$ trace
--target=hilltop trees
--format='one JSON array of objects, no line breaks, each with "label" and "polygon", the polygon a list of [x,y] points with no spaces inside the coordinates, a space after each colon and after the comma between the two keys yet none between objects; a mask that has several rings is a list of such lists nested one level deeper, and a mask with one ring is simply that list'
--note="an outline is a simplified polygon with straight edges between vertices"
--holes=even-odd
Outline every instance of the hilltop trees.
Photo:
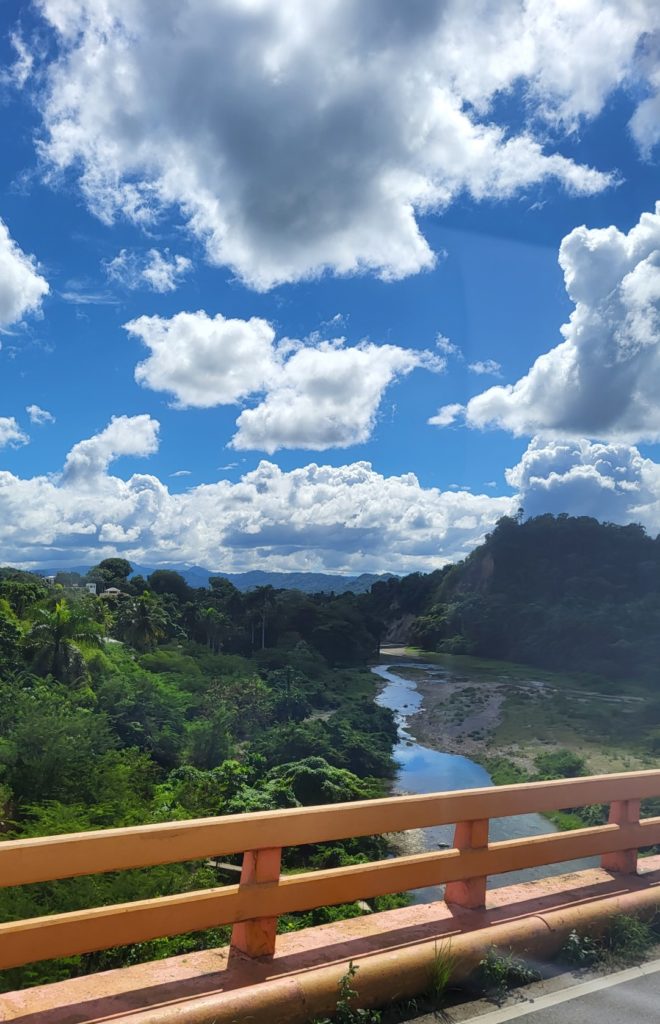
[{"label": "hilltop trees", "polygon": [[49,588],[40,578],[28,573],[17,571],[0,569],[0,596],[6,600],[14,613],[21,618],[27,614],[28,609],[32,608],[48,596]]},{"label": "hilltop trees", "polygon": [[[486,540],[462,562],[427,578],[427,583],[435,576],[435,586],[427,592],[408,631],[411,642],[426,649],[523,662],[547,668],[589,672],[606,676],[655,680],[660,656],[660,540],[649,537],[639,525],[603,524],[589,517],[560,516],[542,515],[531,519],[503,517]],[[411,577],[374,586],[374,600],[385,587],[401,606]]]},{"label": "hilltop trees", "polygon": [[178,602],[183,603],[192,599],[194,595],[194,591],[180,574],[171,570],[157,570],[148,577],[148,587],[155,594],[162,595],[167,594],[172,595],[176,598]]}]

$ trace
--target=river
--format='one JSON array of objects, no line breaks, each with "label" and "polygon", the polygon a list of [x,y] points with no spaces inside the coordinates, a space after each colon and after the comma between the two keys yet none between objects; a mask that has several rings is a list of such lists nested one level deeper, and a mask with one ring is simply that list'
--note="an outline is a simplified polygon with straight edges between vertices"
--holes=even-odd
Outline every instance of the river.
[{"label": "river", "polygon": [[[409,732],[410,720],[420,708],[422,701],[415,682],[398,674],[396,669],[407,667],[429,671],[429,677],[439,686],[450,673],[439,672],[436,665],[425,665],[419,662],[390,664],[386,661],[371,670],[386,683],[376,699],[377,703],[394,711],[398,727],[398,741],[393,753],[398,767],[394,788],[396,793],[425,793],[493,786],[491,777],[483,766],[465,756],[439,751],[419,744]],[[517,838],[555,832],[555,828],[549,820],[537,813],[491,820],[489,836],[492,841]],[[495,876],[489,879],[489,889],[583,868],[594,862],[574,861]],[[452,845],[454,825],[420,829],[415,837],[418,850],[433,850]],[[413,891],[412,895],[415,903],[432,902],[442,897],[442,887],[437,886]]]}]

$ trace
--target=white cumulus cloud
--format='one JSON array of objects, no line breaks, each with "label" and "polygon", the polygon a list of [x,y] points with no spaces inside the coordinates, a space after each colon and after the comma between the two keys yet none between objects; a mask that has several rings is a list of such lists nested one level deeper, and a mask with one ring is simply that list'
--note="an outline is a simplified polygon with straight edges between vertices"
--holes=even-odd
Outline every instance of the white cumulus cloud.
[{"label": "white cumulus cloud", "polygon": [[304,448],[322,450],[365,442],[374,428],[379,405],[387,387],[397,378],[420,366],[436,372],[444,368],[445,359],[429,352],[364,342],[347,348],[343,339],[323,340],[315,335],[303,342],[285,338],[276,344],[274,328],[264,319],[228,319],[199,311],[179,313],[169,319],[157,316],[142,316],[124,326],[151,350],[150,356],[136,366],[135,379],[144,386],[173,394],[178,407],[192,406],[202,408],[236,403],[251,396],[262,396],[254,408],[245,408],[236,421],[238,429],[231,443],[235,449],[257,449],[272,453],[281,448]]},{"label": "white cumulus cloud", "polygon": [[660,32],[646,37],[637,58],[638,64],[647,83],[648,95],[640,101],[631,119],[630,126],[631,132],[643,155],[650,159],[654,148],[660,141]]},{"label": "white cumulus cloud", "polygon": [[159,293],[164,293],[175,290],[181,280],[193,267],[190,259],[179,254],[170,254],[169,250],[162,252],[154,247],[144,254],[122,248],[117,256],[105,264],[105,269],[109,278],[132,290],[146,286]]},{"label": "white cumulus cloud", "polygon": [[385,390],[396,377],[407,374],[420,365],[433,370],[442,369],[444,362],[431,354],[388,345],[364,343],[348,348],[335,341],[298,349],[280,368],[269,385],[264,399],[254,408],[244,410],[237,419],[238,431],[230,444],[237,449],[259,449],[271,453],[281,448],[309,448],[317,450],[347,446],[368,441],[374,428],[377,411]]},{"label": "white cumulus cloud", "polygon": [[148,455],[157,449],[158,423],[147,416],[117,417],[100,433],[75,445],[67,457],[63,473],[26,478],[0,471],[0,561],[16,564],[94,562],[115,552],[142,564],[188,561],[207,565],[210,569],[239,570],[251,568],[347,571],[426,570],[463,556],[490,530],[499,517],[513,509],[512,499],[424,488],[413,473],[386,477],[364,461],[338,467],[311,464],[287,472],[265,460],[234,483],[225,479],[174,494],[154,475],[135,474],[126,481],[108,472],[111,461],[123,455]]},{"label": "white cumulus cloud", "polygon": [[654,536],[660,531],[660,464],[642,456],[636,447],[620,443],[596,443],[583,439],[549,439],[534,438],[517,466],[506,471],[507,483],[516,490],[526,515],[532,516],[546,512],[593,516],[601,520],[619,523],[640,522]]},{"label": "white cumulus cloud", "polygon": [[613,226],[602,229],[575,228],[561,243],[559,258],[568,294],[575,304],[569,322],[560,329],[565,340],[537,359],[527,374],[513,385],[495,386],[471,399],[464,410],[458,406],[447,407],[441,417],[448,423],[464,411],[466,423],[477,428],[500,427],[518,435],[542,433],[548,436],[585,436],[604,440],[643,441],[660,440],[660,202],[653,213],[642,213],[639,222],[626,234]]},{"label": "white cumulus cloud", "polygon": [[0,327],[19,322],[26,314],[35,312],[40,308],[43,297],[49,292],[49,284],[39,273],[34,258],[24,253],[10,235],[7,225],[0,218]]},{"label": "white cumulus cloud", "polygon": [[0,417],[0,448],[9,446],[16,447],[28,443],[29,439],[27,435],[22,431],[14,417]]},{"label": "white cumulus cloud", "polygon": [[427,420],[430,425],[442,427],[448,426],[454,422],[464,411],[464,406],[459,403],[451,403],[441,407],[435,415]]},{"label": "white cumulus cloud", "polygon": [[248,320],[228,319],[219,314],[213,317],[201,310],[193,313],[181,312],[169,319],[158,316],[142,316],[124,325],[129,333],[139,338],[151,351],[150,356],[136,367],[135,378],[137,382],[153,390],[171,392],[180,407],[191,406],[203,408],[236,403],[251,393],[263,391],[278,367],[274,345],[275,331],[267,321],[254,317]]},{"label": "white cumulus cloud", "polygon": [[48,411],[35,404],[26,406],[26,410],[31,422],[38,425],[55,422],[55,417]]},{"label": "white cumulus cloud", "polygon": [[107,427],[98,434],[77,443],[68,453],[62,475],[62,484],[75,486],[90,485],[96,486],[99,477],[104,474],[111,462],[122,456],[146,456],[154,453],[158,448],[159,422],[145,414],[134,416],[113,416]]},{"label": "white cumulus cloud", "polygon": [[[230,267],[245,282],[260,290],[330,271],[340,274],[370,271],[390,280],[430,267],[436,259],[419,227],[417,215],[443,209],[461,195],[502,199],[552,179],[577,195],[598,192],[614,180],[613,168],[597,170],[568,159],[547,143],[549,123],[556,136],[599,114],[611,93],[637,76],[650,90],[653,69],[633,62],[640,43],[660,27],[660,11],[655,0],[522,0],[469,4],[461,0],[373,0],[332,0],[323,4],[301,0],[192,0],[154,4],[148,0],[40,0],[40,9],[57,36],[58,54],[45,71],[43,154],[54,172],[74,170],[90,208],[107,223],[120,215],[147,225],[166,207],[176,207],[213,262]],[[496,121],[494,100],[518,88],[531,111],[527,128]],[[642,147],[653,145],[655,128],[642,103],[633,125]]]}]

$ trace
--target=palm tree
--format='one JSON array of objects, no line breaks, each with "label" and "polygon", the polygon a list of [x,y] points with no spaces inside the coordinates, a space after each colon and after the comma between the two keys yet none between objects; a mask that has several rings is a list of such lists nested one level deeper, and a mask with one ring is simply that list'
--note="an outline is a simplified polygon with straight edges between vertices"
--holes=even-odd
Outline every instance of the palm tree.
[{"label": "palm tree", "polygon": [[146,591],[137,598],[124,601],[119,609],[117,617],[117,629],[121,637],[132,646],[141,651],[148,651],[167,635],[169,620],[164,608],[159,600],[151,592]]},{"label": "palm tree", "polygon": [[255,645],[255,624],[260,626],[261,650],[265,649],[266,641],[267,618],[269,609],[273,607],[274,589],[270,584],[253,588],[246,596],[246,603],[251,629],[251,643],[253,650]]},{"label": "palm tree", "polygon": [[39,609],[34,621],[25,638],[26,648],[32,653],[34,669],[41,675],[51,675],[60,682],[73,682],[84,673],[84,658],[77,644],[83,643],[90,646],[99,647],[102,643],[102,626],[90,617],[83,607],[77,605],[71,606],[64,598],[55,604],[54,609]]},{"label": "palm tree", "polygon": [[223,642],[227,634],[230,625],[228,617],[213,607],[205,607],[200,612],[201,625],[205,635],[208,648],[215,653],[219,653],[222,648]]}]

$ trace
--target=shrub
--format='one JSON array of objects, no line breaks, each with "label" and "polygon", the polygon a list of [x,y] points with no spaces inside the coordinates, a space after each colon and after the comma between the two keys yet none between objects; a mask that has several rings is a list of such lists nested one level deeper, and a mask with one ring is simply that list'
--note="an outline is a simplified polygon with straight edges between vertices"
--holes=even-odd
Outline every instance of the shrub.
[{"label": "shrub", "polygon": [[533,968],[525,961],[513,955],[511,951],[504,953],[492,946],[480,962],[476,974],[477,983],[487,996],[497,1002],[501,1002],[510,989],[539,980],[540,976],[537,970]]}]

